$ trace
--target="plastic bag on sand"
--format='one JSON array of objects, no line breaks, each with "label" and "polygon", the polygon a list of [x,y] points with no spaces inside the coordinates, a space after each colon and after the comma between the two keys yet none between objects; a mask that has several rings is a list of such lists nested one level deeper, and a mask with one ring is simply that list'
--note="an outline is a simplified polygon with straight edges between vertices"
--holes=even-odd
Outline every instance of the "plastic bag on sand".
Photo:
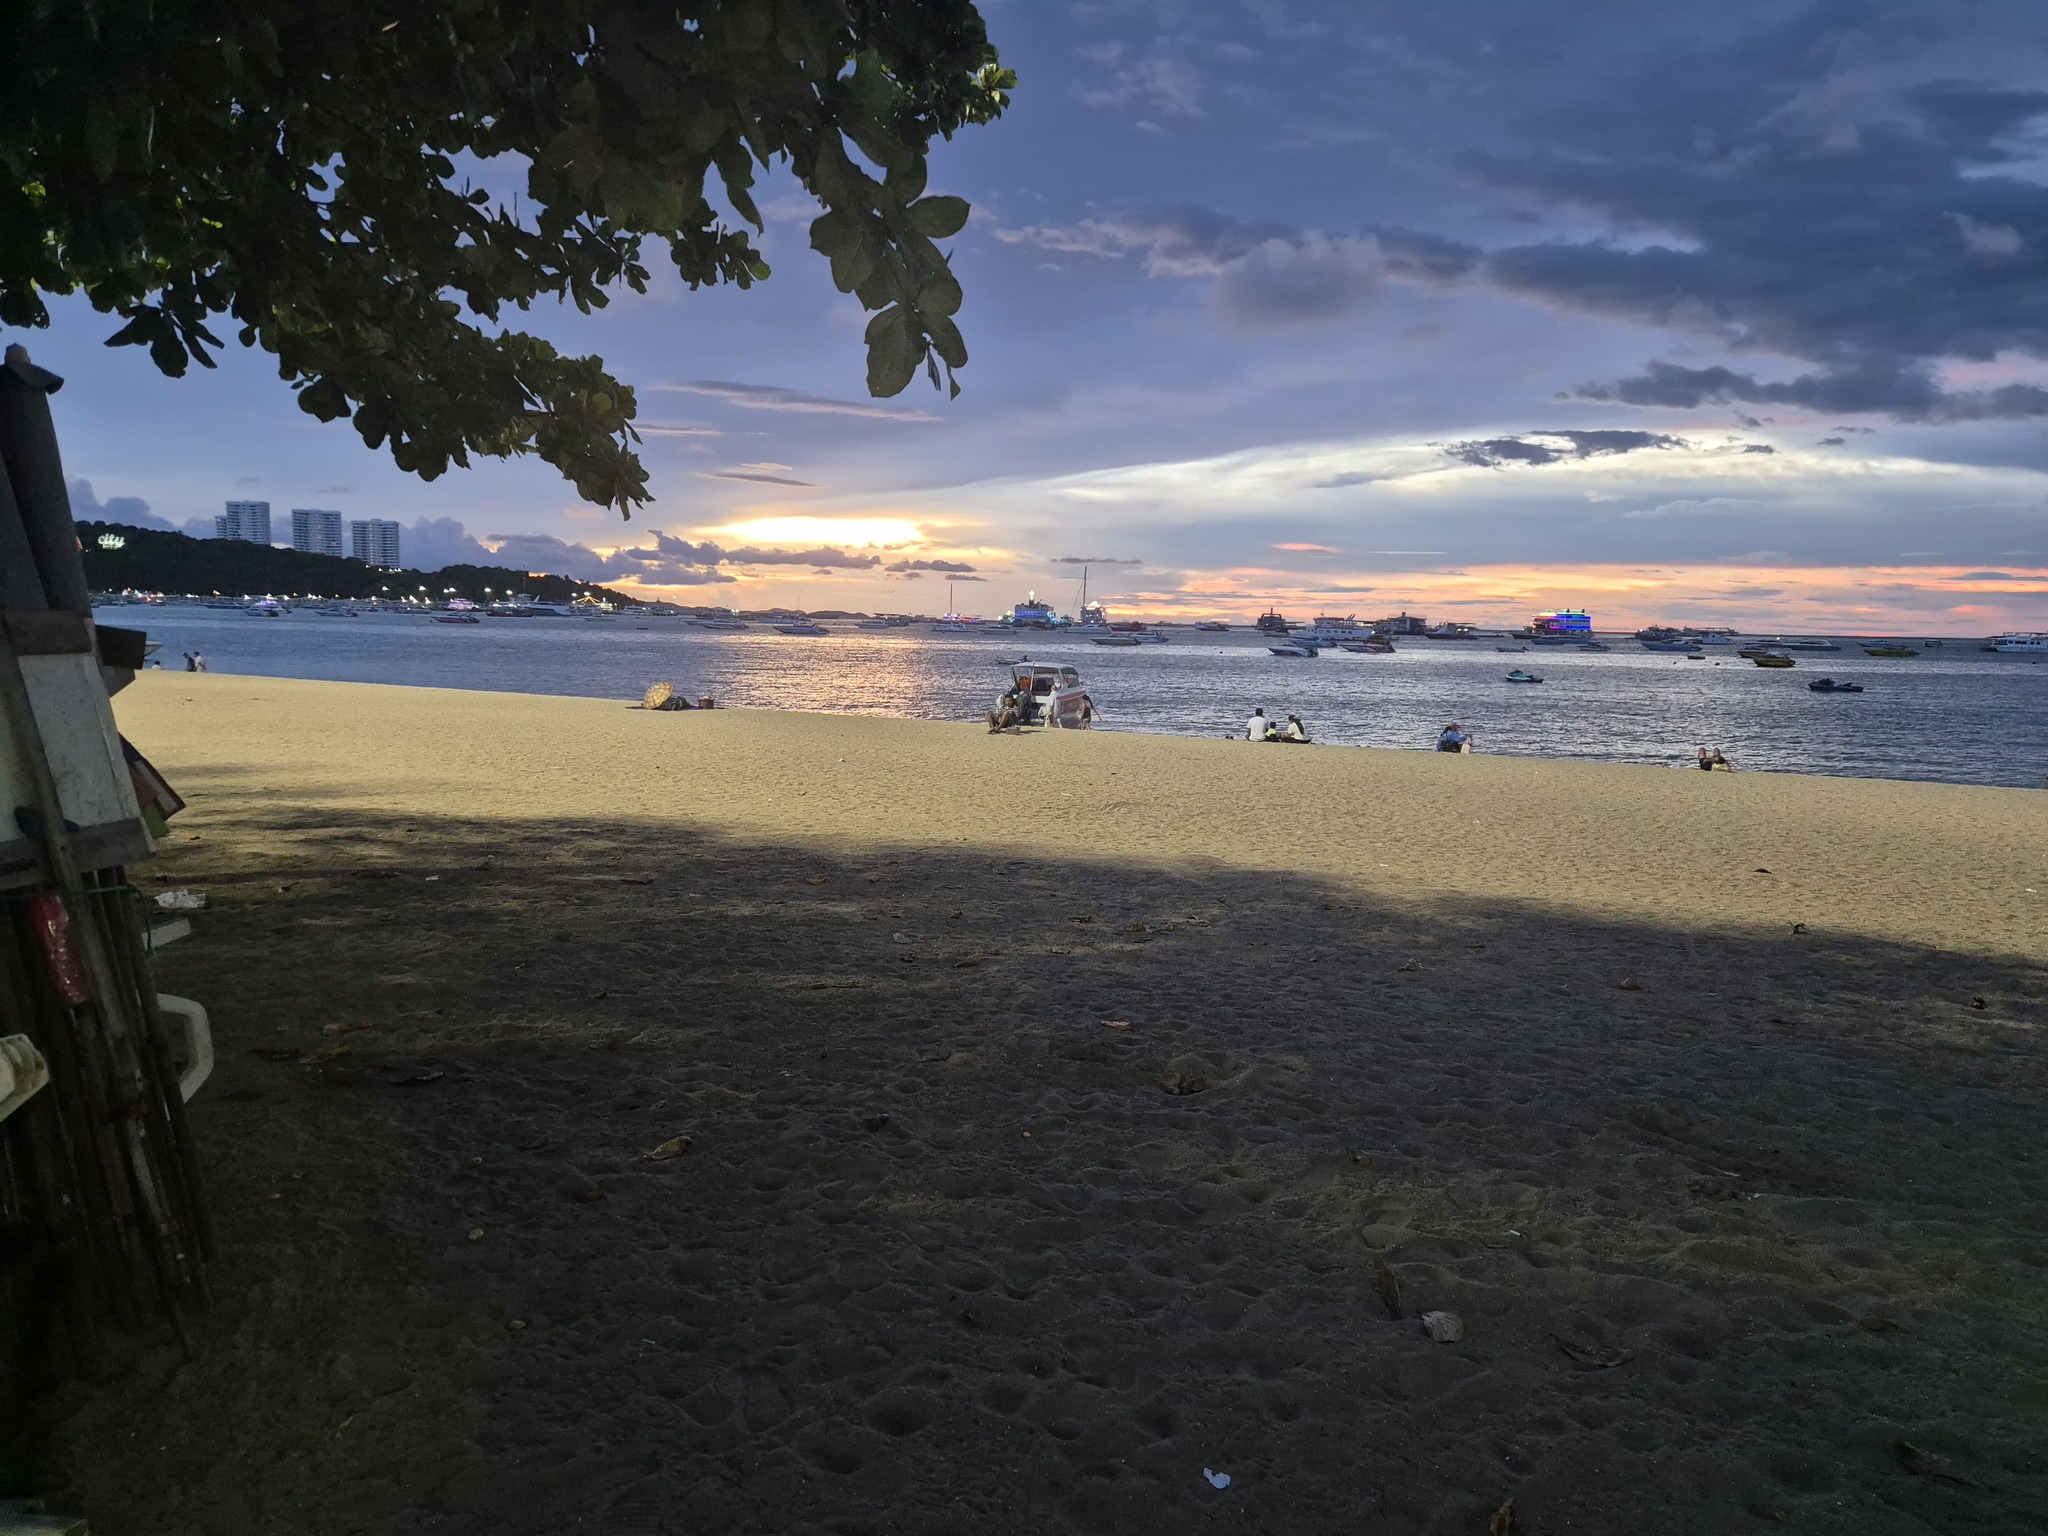
[{"label": "plastic bag on sand", "polygon": [[207,899],[204,893],[182,888],[157,893],[155,900],[160,909],[172,911],[197,911],[207,907]]}]

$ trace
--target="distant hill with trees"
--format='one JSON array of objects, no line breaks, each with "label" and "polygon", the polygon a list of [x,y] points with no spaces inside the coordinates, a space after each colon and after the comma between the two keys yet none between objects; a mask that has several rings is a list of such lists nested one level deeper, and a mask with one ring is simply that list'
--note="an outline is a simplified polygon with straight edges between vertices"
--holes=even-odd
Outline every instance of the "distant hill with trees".
[{"label": "distant hill with trees", "polygon": [[[492,566],[454,565],[432,572],[373,567],[356,560],[232,540],[196,539],[179,532],[148,529],[108,522],[77,523],[88,584],[94,592],[142,591],[197,595],[307,597],[354,599],[459,596],[480,603],[522,592],[542,601],[563,602],[582,595],[618,603],[640,602],[636,597],[575,578]],[[122,540],[117,548],[102,547],[103,534]]]}]

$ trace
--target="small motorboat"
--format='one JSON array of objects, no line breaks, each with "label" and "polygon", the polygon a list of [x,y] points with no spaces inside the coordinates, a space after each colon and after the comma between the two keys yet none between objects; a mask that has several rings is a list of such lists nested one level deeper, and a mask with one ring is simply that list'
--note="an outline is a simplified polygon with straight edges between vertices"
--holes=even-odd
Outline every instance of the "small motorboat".
[{"label": "small motorboat", "polygon": [[444,624],[469,625],[481,625],[482,619],[474,613],[450,612],[431,615],[433,622]]},{"label": "small motorboat", "polygon": [[1230,627],[1227,623],[1216,621],[1199,621],[1192,627],[1196,630],[1207,633],[1219,633],[1228,632]]},{"label": "small motorboat", "polygon": [[730,620],[700,619],[694,621],[697,627],[714,632],[737,632],[749,629],[750,625],[744,621]]},{"label": "small motorboat", "polygon": [[810,637],[824,636],[829,633],[824,627],[813,623],[778,624],[771,626],[778,632],[784,635]]},{"label": "small motorboat", "polygon": [[1387,655],[1394,654],[1396,648],[1389,640],[1375,639],[1340,642],[1338,648],[1349,653],[1358,654]]},{"label": "small motorboat", "polygon": [[1150,630],[1135,633],[1130,637],[1140,644],[1162,644],[1169,643],[1170,636]]},{"label": "small motorboat", "polygon": [[1751,656],[1754,665],[1763,668],[1773,668],[1780,669],[1791,668],[1796,665],[1794,659],[1788,656],[1772,653],[1764,653]]},{"label": "small motorboat", "polygon": [[1861,685],[1845,682],[1838,682],[1830,678],[1822,678],[1808,683],[1807,686],[1810,691],[1821,693],[1860,693],[1864,691]]},{"label": "small motorboat", "polygon": [[1902,659],[1916,657],[1920,652],[1910,647],[1897,645],[1863,646],[1864,653],[1869,657]]},{"label": "small motorboat", "polygon": [[1321,653],[1316,646],[1301,642],[1292,641],[1283,645],[1268,646],[1269,651],[1277,657],[1294,658],[1317,658]]},{"label": "small motorboat", "polygon": [[1607,644],[1595,641],[1579,642],[1574,648],[1584,652],[1609,652],[1612,648]]},{"label": "small motorboat", "polygon": [[1496,646],[1495,650],[1500,653],[1525,653],[1529,648],[1525,646]]},{"label": "small motorboat", "polygon": [[1517,668],[1506,675],[1505,681],[1512,683],[1542,683],[1544,679]]},{"label": "small motorboat", "polygon": [[1143,642],[1136,635],[1113,634],[1106,636],[1093,637],[1092,643],[1101,646],[1135,648]]}]

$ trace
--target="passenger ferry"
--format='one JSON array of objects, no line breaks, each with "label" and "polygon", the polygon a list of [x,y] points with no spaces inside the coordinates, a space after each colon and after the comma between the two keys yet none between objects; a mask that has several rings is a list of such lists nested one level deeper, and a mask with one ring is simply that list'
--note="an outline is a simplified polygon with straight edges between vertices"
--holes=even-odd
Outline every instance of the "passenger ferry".
[{"label": "passenger ferry", "polygon": [[2032,632],[2007,632],[1997,638],[1990,649],[2002,654],[2048,655],[2048,633]]},{"label": "passenger ferry", "polygon": [[1285,636],[1290,633],[1291,627],[1287,620],[1274,608],[1270,607],[1256,620],[1256,628],[1261,634]]},{"label": "passenger ferry", "polygon": [[1552,613],[1540,613],[1533,616],[1527,629],[1515,635],[1536,645],[1571,645],[1585,642],[1594,638],[1591,616],[1585,610],[1563,610]]},{"label": "passenger ferry", "polygon": [[1292,630],[1292,638],[1314,647],[1335,646],[1350,642],[1363,642],[1374,638],[1377,632],[1372,624],[1359,621],[1355,616],[1340,617],[1319,615],[1309,627]]},{"label": "passenger ferry", "polygon": [[1013,629],[1049,630],[1063,627],[1062,622],[1051,604],[1037,600],[1034,593],[1029,593],[1026,600],[1015,604],[1006,622]]}]

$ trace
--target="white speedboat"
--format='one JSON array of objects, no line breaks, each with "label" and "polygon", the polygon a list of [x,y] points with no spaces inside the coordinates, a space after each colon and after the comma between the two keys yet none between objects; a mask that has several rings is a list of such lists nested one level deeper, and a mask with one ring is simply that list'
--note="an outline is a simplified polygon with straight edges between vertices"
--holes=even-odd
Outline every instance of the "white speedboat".
[{"label": "white speedboat", "polygon": [[1078,670],[1070,666],[1035,664],[1021,661],[1010,665],[1012,684],[1020,698],[1023,724],[1059,729],[1091,729],[1094,714],[1093,705],[1081,683]]},{"label": "white speedboat", "polygon": [[1147,630],[1136,633],[1130,637],[1134,639],[1140,644],[1164,644],[1169,643],[1170,637],[1162,633]]},{"label": "white speedboat", "polygon": [[1506,675],[1505,681],[1512,683],[1540,683],[1544,680],[1540,677],[1530,674],[1518,667]]},{"label": "white speedboat", "polygon": [[744,621],[732,620],[700,619],[694,621],[696,627],[715,632],[734,632],[748,630],[751,626]]},{"label": "white speedboat", "polygon": [[772,626],[777,632],[788,636],[811,637],[825,636],[829,633],[823,626],[808,622],[777,624]]},{"label": "white speedboat", "polygon": [[1787,651],[1812,652],[1836,652],[1841,650],[1841,645],[1828,640],[1816,638],[1789,638],[1778,636],[1761,643],[1774,648]]},{"label": "white speedboat", "polygon": [[1301,641],[1291,641],[1286,644],[1267,647],[1275,657],[1295,658],[1317,658],[1320,654],[1320,649],[1314,645]]}]

